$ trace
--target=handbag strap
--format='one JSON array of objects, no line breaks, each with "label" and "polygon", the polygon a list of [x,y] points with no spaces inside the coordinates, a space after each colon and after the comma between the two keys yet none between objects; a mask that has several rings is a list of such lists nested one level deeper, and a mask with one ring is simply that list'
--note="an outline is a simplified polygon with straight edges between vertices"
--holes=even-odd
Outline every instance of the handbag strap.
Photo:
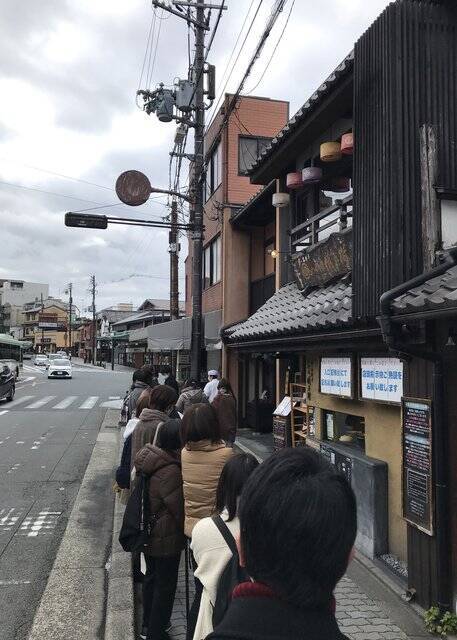
[{"label": "handbag strap", "polygon": [[155,432],[152,444],[154,446],[156,446],[156,444],[159,432],[164,423],[165,422],[160,422],[157,427]]},{"label": "handbag strap", "polygon": [[234,556],[238,556],[238,551],[236,543],[234,538],[232,534],[226,524],[223,520],[220,515],[213,515],[212,519],[219,531],[223,537],[227,545],[231,551]]}]

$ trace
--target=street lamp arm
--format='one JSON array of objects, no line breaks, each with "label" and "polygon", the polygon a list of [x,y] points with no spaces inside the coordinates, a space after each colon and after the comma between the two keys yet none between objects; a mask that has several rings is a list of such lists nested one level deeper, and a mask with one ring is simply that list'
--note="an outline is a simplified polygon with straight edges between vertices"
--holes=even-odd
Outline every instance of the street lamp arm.
[{"label": "street lamp arm", "polygon": [[181,199],[189,203],[193,202],[192,201],[191,198],[177,191],[171,190],[161,189],[154,187],[151,188],[151,193],[159,193],[169,195],[180,198]]}]

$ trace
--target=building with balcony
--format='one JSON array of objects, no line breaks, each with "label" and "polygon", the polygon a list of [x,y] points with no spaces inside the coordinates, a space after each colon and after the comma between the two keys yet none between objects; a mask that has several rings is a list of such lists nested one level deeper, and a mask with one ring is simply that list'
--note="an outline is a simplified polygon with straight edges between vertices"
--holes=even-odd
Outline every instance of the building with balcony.
[{"label": "building with balcony", "polygon": [[[456,367],[457,264],[457,115],[456,108],[457,13],[450,3],[400,0],[389,5],[355,44],[354,49],[265,148],[249,170],[252,183],[263,185],[263,191],[230,219],[230,224],[248,236],[253,227],[260,226],[266,244],[272,219],[275,223],[275,293],[262,305],[246,310],[245,320],[224,327],[223,338],[227,353],[224,370],[237,390],[241,423],[250,425],[250,402],[258,405],[265,390],[278,402],[288,396],[273,422],[276,447],[310,445],[327,457],[350,481],[358,499],[359,530],[356,545],[360,551],[396,573],[423,607],[435,604],[455,610],[457,595],[457,518],[454,506],[457,489],[457,466],[453,452],[457,441],[457,403],[454,392]],[[237,282],[237,269],[232,267],[223,278]],[[278,208],[272,213],[271,188]],[[251,254],[250,265],[259,260]]]},{"label": "building with balcony", "polygon": [[[23,339],[31,342],[36,352],[43,352],[52,353],[61,349],[70,349],[69,322],[68,304],[56,298],[48,298],[38,305],[36,302],[25,304],[23,310],[24,319],[23,324]],[[73,348],[76,335],[72,333],[71,343]]]}]

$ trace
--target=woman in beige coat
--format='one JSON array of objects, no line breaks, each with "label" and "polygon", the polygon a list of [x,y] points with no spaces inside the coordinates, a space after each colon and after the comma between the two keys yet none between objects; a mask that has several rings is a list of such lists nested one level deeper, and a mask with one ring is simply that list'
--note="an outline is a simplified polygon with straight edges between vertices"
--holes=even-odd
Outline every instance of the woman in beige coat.
[{"label": "woman in beige coat", "polygon": [[[184,531],[186,536],[190,538],[194,527],[198,521],[211,515],[215,510],[217,487],[222,470],[226,462],[233,454],[233,450],[227,446],[221,437],[220,427],[214,408],[208,404],[194,404],[185,412],[181,426],[181,437],[183,444],[181,459],[182,468],[185,518]],[[199,610],[202,586],[199,580],[195,579],[196,589],[195,598],[189,616],[186,638],[192,640]],[[197,566],[192,556],[193,567],[195,572]]]}]

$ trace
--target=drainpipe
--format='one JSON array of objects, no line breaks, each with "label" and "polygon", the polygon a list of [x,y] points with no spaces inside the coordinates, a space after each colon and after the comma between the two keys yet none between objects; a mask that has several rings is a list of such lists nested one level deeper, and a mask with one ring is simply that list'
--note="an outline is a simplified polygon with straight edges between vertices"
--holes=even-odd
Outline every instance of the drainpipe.
[{"label": "drainpipe", "polygon": [[435,495],[435,519],[437,558],[437,604],[442,612],[450,610],[451,602],[450,572],[449,567],[451,552],[449,534],[449,506],[447,439],[445,420],[446,411],[445,402],[444,373],[443,357],[441,353],[419,349],[403,343],[393,326],[391,304],[394,299],[411,289],[421,285],[431,278],[442,275],[450,268],[457,264],[457,247],[450,250],[441,264],[428,272],[414,278],[384,293],[380,298],[381,314],[379,321],[384,340],[388,346],[390,351],[396,352],[399,356],[413,356],[434,363],[433,379],[433,472]]}]

